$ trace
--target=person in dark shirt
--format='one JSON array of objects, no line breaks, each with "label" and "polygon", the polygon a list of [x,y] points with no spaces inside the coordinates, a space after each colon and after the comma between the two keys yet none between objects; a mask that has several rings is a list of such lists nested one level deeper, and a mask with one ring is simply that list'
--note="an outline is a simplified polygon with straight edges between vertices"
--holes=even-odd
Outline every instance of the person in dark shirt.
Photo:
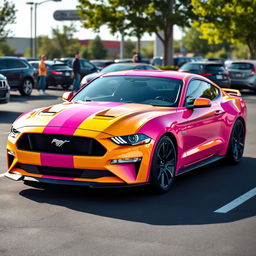
[{"label": "person in dark shirt", "polygon": [[76,53],[75,57],[72,63],[73,75],[74,78],[73,83],[73,92],[75,93],[79,90],[80,86],[80,78],[81,80],[80,71],[80,54],[78,53]]}]

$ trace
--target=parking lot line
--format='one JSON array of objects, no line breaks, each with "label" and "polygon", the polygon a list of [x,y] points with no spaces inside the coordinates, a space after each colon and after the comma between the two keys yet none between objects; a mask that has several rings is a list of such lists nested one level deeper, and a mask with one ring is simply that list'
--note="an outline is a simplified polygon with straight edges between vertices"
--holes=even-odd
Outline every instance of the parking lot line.
[{"label": "parking lot line", "polygon": [[2,173],[1,172],[0,177],[2,177],[6,174],[4,173]]},{"label": "parking lot line", "polygon": [[230,211],[243,203],[256,195],[256,187],[246,193],[235,199],[229,203],[218,209],[213,212],[217,213],[226,213]]}]

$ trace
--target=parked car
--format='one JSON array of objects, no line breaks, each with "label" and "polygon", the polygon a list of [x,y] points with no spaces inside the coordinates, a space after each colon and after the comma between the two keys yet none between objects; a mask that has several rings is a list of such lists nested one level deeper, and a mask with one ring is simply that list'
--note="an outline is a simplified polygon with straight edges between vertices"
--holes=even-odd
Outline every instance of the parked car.
[{"label": "parked car", "polygon": [[[85,77],[84,76],[98,71],[97,67],[88,60],[83,58],[80,58],[81,75],[81,78]],[[72,68],[72,63],[74,58],[61,58],[60,61],[64,62],[66,64],[71,68]]]},{"label": "parked car", "polygon": [[231,86],[231,81],[229,75],[229,74],[225,69],[224,65],[222,63],[216,62],[190,62],[192,63],[187,63],[183,65],[183,66],[179,68],[179,71],[197,74],[206,77],[221,87],[228,88],[232,87]]},{"label": "parked car", "polygon": [[233,88],[244,89],[250,89],[256,92],[256,60],[246,60],[242,61],[233,61],[228,67],[228,71],[230,74],[231,81],[231,85]]},{"label": "parked car", "polygon": [[8,103],[10,98],[10,88],[6,77],[0,74],[0,104],[4,103]]},{"label": "parked car", "polygon": [[9,135],[6,153],[7,157],[8,169],[5,176],[15,180],[24,180],[26,184],[36,182],[72,185],[80,185],[92,187],[122,187],[148,184],[156,192],[163,193],[170,190],[177,176],[197,168],[222,159],[232,164],[238,164],[242,158],[245,144],[246,126],[246,105],[238,90],[222,89],[206,78],[195,74],[188,74],[180,72],[166,71],[130,70],[104,74],[90,83],[73,96],[72,92],[66,92],[63,96],[65,103],[33,110],[21,115],[13,124]]},{"label": "parked car", "polygon": [[90,60],[91,63],[96,66],[98,70],[101,70],[109,65],[114,63],[114,61],[112,60]]},{"label": "parked car", "polygon": [[139,63],[119,63],[117,64],[112,64],[103,69],[99,72],[93,73],[86,76],[81,80],[81,85],[83,85],[87,83],[93,79],[103,74],[110,72],[120,71],[125,70],[159,70],[159,69],[149,64]]},{"label": "parked car", "polygon": [[[195,61],[197,60],[193,57],[189,56],[176,56],[174,57],[173,58],[173,63],[171,65],[175,66],[180,67],[185,63]],[[163,58],[161,57],[154,57],[151,62],[152,65],[156,65],[161,66],[163,65]]]},{"label": "parked car", "polygon": [[[46,85],[46,87],[52,86],[56,86],[61,85],[63,89],[68,89],[71,85],[73,80],[72,79],[72,69],[68,66],[62,62],[58,61],[45,60],[45,64],[47,68]],[[30,61],[29,63],[36,69],[38,74],[39,62],[41,61]],[[38,79],[38,75],[37,75],[37,79]]]},{"label": "parked car", "polygon": [[26,61],[17,57],[0,57],[0,74],[2,74],[7,77],[9,85],[11,89],[19,90],[20,94],[23,95],[29,96],[32,92],[35,83],[34,80],[34,70],[32,66]]}]

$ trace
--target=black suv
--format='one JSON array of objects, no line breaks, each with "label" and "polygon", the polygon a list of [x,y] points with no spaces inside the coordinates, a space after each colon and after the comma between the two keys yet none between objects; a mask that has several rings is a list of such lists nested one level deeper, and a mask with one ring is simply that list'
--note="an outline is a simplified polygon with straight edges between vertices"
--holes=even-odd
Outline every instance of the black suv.
[{"label": "black suv", "polygon": [[26,61],[17,57],[0,57],[0,74],[2,74],[7,77],[9,84],[11,89],[19,90],[20,94],[23,95],[29,96],[32,92],[32,90],[34,86],[34,70],[32,66]]},{"label": "black suv", "polygon": [[[61,85],[63,89],[68,89],[72,83],[73,82],[72,75],[72,69],[68,66],[62,62],[58,61],[45,60],[45,64],[47,68],[46,83],[46,88],[50,86],[54,86]],[[38,72],[39,66],[40,61],[29,61],[30,64],[35,68],[36,78],[39,82]]]},{"label": "black suv", "polygon": [[229,74],[225,69],[223,64],[218,62],[191,62],[183,65],[178,71],[192,73],[200,75],[206,77],[221,87],[228,88],[232,87],[231,86],[231,81],[229,75]]},{"label": "black suv", "polygon": [[[93,73],[98,71],[97,67],[90,62],[90,61],[86,59],[81,58],[79,59],[80,61],[81,77],[81,79],[86,75]],[[60,61],[61,61],[68,65],[68,66],[72,68],[72,63],[74,58],[61,58]]]}]

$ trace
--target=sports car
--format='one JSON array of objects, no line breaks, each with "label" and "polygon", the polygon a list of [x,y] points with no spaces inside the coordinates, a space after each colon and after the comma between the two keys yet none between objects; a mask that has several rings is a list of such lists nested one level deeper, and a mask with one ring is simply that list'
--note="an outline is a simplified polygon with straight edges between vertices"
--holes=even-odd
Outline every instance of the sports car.
[{"label": "sports car", "polygon": [[7,151],[8,169],[6,176],[15,180],[35,181],[59,184],[84,185],[92,187],[149,185],[159,193],[169,191],[175,177],[181,174],[223,158],[233,164],[237,164],[241,160],[244,148],[246,128],[246,106],[238,90],[224,89],[219,87],[207,78],[194,74],[170,71],[146,71],[132,70],[104,74],[87,84],[74,95],[70,92],[63,93],[63,103],[30,111],[21,115],[13,124],[8,138]]}]

